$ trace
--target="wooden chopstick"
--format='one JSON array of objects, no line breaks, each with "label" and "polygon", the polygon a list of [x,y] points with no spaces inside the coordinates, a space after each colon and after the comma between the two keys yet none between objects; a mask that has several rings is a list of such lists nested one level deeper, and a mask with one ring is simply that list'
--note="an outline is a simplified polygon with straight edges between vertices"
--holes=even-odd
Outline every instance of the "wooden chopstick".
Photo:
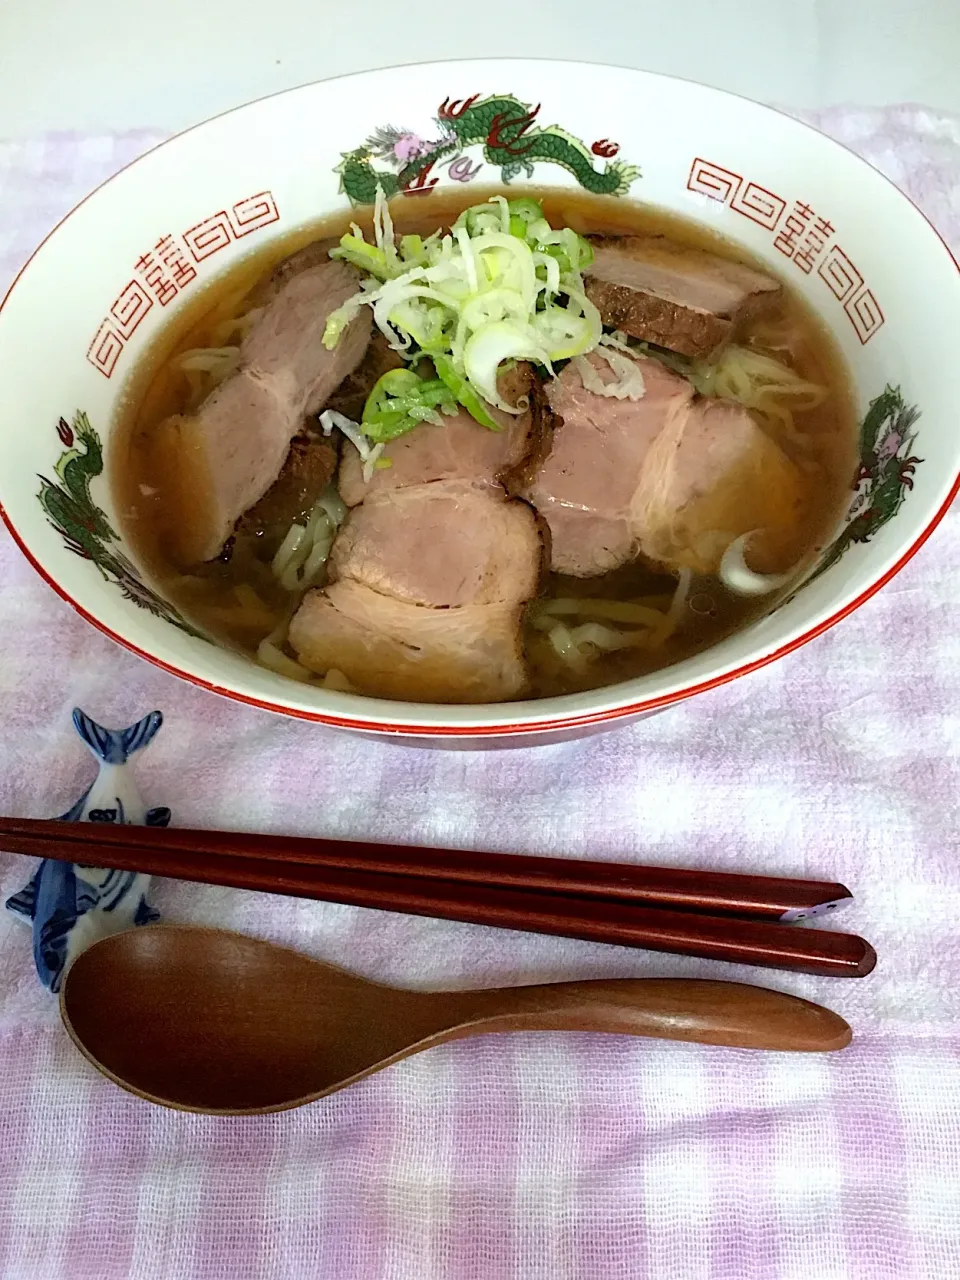
[{"label": "wooden chopstick", "polygon": [[519,855],[474,852],[276,835],[101,824],[73,823],[0,817],[0,838],[11,851],[34,852],[36,847],[18,849],[13,840],[38,838],[53,844],[74,841],[85,844],[94,838],[101,845],[254,858],[335,869],[360,871],[615,900],[665,908],[773,921],[798,919],[828,912],[852,900],[849,890],[837,883]]},{"label": "wooden chopstick", "polygon": [[[164,837],[186,833],[30,820],[27,832],[21,819],[0,821],[0,842],[11,851],[177,878],[524,931],[544,933],[773,968],[832,976],[862,977],[874,967],[876,956],[869,944],[856,936],[740,919],[653,908],[635,903],[551,893],[493,885],[308,864],[207,850],[199,851]],[[124,832],[151,837],[137,842],[116,838]],[[71,838],[56,840],[54,831],[72,828]]]}]

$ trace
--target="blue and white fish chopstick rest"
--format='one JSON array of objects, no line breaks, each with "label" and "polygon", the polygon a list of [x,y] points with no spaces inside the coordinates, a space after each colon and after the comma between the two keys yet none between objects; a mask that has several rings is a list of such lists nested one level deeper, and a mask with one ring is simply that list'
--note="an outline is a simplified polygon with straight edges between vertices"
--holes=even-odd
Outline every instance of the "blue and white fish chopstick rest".
[{"label": "blue and white fish chopstick rest", "polygon": [[[151,877],[134,872],[112,870],[44,859],[26,887],[6,901],[7,908],[32,921],[34,961],[42,984],[56,993],[69,962],[100,938],[158,919],[158,914],[145,901]],[[77,707],[73,712],[73,722],[77,732],[100,763],[97,779],[60,820],[110,823],[167,827],[172,813],[165,807],[145,808],[132,779],[128,760],[150,743],[162,724],[162,714],[155,710],[127,729],[112,730],[101,727]]]}]

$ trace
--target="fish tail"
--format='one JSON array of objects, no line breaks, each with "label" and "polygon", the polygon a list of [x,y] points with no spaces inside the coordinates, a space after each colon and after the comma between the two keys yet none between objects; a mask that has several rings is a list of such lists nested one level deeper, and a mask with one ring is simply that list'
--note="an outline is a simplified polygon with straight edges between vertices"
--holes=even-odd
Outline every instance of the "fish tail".
[{"label": "fish tail", "polygon": [[98,759],[110,764],[122,764],[133,754],[149,744],[163,723],[161,711],[153,711],[132,726],[121,730],[108,729],[101,726],[79,708],[73,710],[73,723],[79,735]]},{"label": "fish tail", "polygon": [[7,899],[5,904],[7,909],[28,919],[32,919],[35,913],[38,877],[40,873],[36,872],[24,888]]}]

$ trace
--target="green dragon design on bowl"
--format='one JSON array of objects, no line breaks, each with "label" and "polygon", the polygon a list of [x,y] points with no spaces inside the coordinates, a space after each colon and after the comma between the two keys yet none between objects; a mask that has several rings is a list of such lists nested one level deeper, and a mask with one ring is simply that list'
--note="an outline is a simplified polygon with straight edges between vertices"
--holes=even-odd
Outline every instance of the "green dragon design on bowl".
[{"label": "green dragon design on bowl", "polygon": [[[623,195],[640,175],[638,167],[613,159],[620,147],[604,138],[589,146],[554,123],[542,128],[534,125],[541,107],[528,105],[511,95],[493,95],[482,99],[476,94],[463,100],[444,99],[435,118],[438,134],[434,140],[425,140],[412,131],[385,125],[354,150],[344,153],[340,166],[341,189],[355,205],[373,204],[379,186],[388,198],[400,193],[414,195],[430,191],[440,180],[433,170],[445,167],[453,181],[469,182],[481,170],[482,162],[472,163],[468,153],[471,148],[482,148],[483,161],[499,169],[500,182],[507,185],[522,173],[532,179],[536,163],[556,164],[570,172],[584,189],[594,194]],[[390,168],[375,168],[373,160],[383,160]],[[598,165],[597,159],[606,159],[606,165]]]},{"label": "green dragon design on bowl", "polygon": [[40,475],[41,487],[38,497],[49,521],[62,537],[67,548],[77,556],[95,565],[105,580],[116,584],[127,599],[194,636],[205,639],[203,633],[190,625],[177,610],[145,584],[138,570],[119,548],[120,538],[91,494],[91,482],[101,476],[104,466],[102,442],[85,412],[78,409],[71,424],[61,417],[57,425],[57,434],[66,448],[54,466],[56,481]]},{"label": "green dragon design on bowl", "polygon": [[854,481],[854,496],[846,514],[844,527],[825,553],[813,572],[801,586],[806,586],[839,561],[852,545],[867,542],[897,514],[914,482],[915,469],[923,460],[912,453],[916,435],[915,426],[921,411],[904,401],[900,388],[888,385],[881,394],[872,400],[862,422],[860,432],[860,466]]}]

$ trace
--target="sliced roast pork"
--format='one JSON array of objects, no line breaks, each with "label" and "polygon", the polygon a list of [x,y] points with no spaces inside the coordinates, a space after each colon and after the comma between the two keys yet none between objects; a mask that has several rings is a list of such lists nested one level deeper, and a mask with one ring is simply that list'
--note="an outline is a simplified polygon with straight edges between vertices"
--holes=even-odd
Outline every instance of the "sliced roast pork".
[{"label": "sliced roast pork", "polygon": [[599,309],[604,324],[686,356],[707,357],[719,350],[745,322],[756,317],[773,305],[782,289],[776,280],[754,269],[703,251],[686,248],[660,236],[627,236],[618,238],[594,237],[595,259],[585,280],[586,293]]},{"label": "sliced roast pork", "polygon": [[214,558],[230,535],[238,518],[263,496],[277,478],[304,417],[317,412],[340,383],[360,363],[370,339],[370,315],[366,308],[347,326],[334,350],[324,348],[322,337],[328,315],[357,290],[359,277],[355,269],[330,260],[293,274],[281,282],[241,346],[239,370],[223,382],[182,426],[183,466],[190,476],[184,491],[204,495],[190,502],[179,532],[179,557],[187,564]]},{"label": "sliced roast pork", "polygon": [[501,425],[500,432],[481,426],[463,409],[455,416],[443,416],[442,426],[425,423],[387,445],[383,457],[391,465],[375,471],[368,482],[364,480],[362,462],[351,444],[344,447],[338,482],[342,499],[350,507],[362,502],[367,495],[435,481],[461,480],[480,485],[504,484],[512,490],[517,479],[541,453],[544,424],[540,381],[530,364],[523,363],[500,375],[498,388],[505,403],[517,405],[525,397],[528,407],[518,416],[491,408],[491,413]]},{"label": "sliced roast pork", "polygon": [[458,482],[441,482],[373,495],[350,513],[334,545],[329,564],[331,579],[352,578],[378,591],[415,604],[436,608],[454,608],[467,604],[518,603],[535,595],[541,574],[542,543],[531,508],[522,502],[504,501],[502,495]]},{"label": "sliced roast pork", "polygon": [[[600,576],[642,554],[652,564],[714,572],[727,545],[739,535],[764,529],[759,554],[774,561],[771,567],[785,568],[790,562],[789,550],[799,524],[803,489],[797,468],[741,404],[694,396],[692,386],[654,359],[637,358],[646,390],[640,401],[611,398],[585,388],[575,361],[566,367],[549,390],[555,417],[552,450],[525,494],[549,523],[554,571],[580,577]],[[603,381],[610,381],[612,373],[599,356],[588,357]]]},{"label": "sliced roast pork", "polygon": [[326,238],[309,243],[297,251],[281,260],[251,296],[251,305],[262,306],[271,301],[294,276],[314,267],[327,264],[330,260],[329,251],[337,246],[339,242],[334,238]]},{"label": "sliced roast pork", "polygon": [[527,679],[520,640],[520,609],[506,605],[471,605],[445,611],[414,606],[378,593],[349,579],[307,596],[291,624],[290,641],[302,664],[318,672],[341,671],[366,695],[432,703],[484,703],[501,701],[521,693]]},{"label": "sliced roast pork", "polygon": [[[675,421],[685,418],[694,394],[691,385],[654,359],[642,357],[635,360],[644,380],[645,393],[639,401],[607,397],[585,388],[576,361],[567,365],[556,380],[548,384],[547,393],[554,414],[552,448],[535,477],[522,492],[548,522],[552,544],[552,567],[559,573],[582,577],[600,576],[636,556],[637,544],[633,523],[633,502],[647,455],[657,436]],[[586,357],[603,382],[615,379],[609,364],[597,354]]]},{"label": "sliced roast pork", "polygon": [[308,594],[290,625],[289,642],[303,665],[322,674],[335,667],[362,691],[376,696],[433,702],[495,702],[518,695],[527,681],[520,638],[524,605],[537,591],[545,560],[543,531],[532,508],[493,490],[451,481],[427,484],[370,496],[350,514],[335,543],[330,562],[331,583]]},{"label": "sliced roast pork", "polygon": [[713,399],[696,399],[689,413],[662,433],[648,453],[633,504],[632,527],[641,553],[651,561],[687,567],[703,573],[715,572],[730,541],[743,534],[762,531],[751,549],[751,562],[764,571],[785,569],[794,561],[800,548],[794,543],[803,522],[803,488],[797,466],[765,432],[741,404]]}]

